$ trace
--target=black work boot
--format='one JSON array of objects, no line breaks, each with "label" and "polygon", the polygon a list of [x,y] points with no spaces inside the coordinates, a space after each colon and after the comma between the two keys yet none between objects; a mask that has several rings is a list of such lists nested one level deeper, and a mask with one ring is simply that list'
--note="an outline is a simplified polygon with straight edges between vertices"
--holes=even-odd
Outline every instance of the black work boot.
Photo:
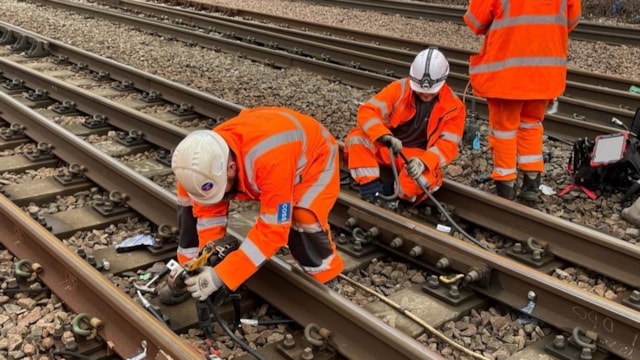
[{"label": "black work boot", "polygon": [[529,201],[537,201],[539,194],[539,189],[541,182],[541,172],[525,172],[523,176],[523,180],[521,189],[520,194],[523,199]]},{"label": "black work boot", "polygon": [[515,200],[516,196],[516,194],[515,181],[511,180],[512,181],[495,181],[497,195],[503,198],[510,200]]},{"label": "black work boot", "polygon": [[190,293],[186,289],[173,291],[170,287],[165,284],[158,292],[158,296],[160,303],[167,305],[176,305],[181,303],[185,301],[190,297]]}]

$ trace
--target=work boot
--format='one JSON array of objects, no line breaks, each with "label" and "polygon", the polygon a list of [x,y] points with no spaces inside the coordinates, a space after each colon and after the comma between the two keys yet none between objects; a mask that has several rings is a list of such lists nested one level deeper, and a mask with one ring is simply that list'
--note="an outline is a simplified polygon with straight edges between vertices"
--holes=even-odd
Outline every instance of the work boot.
[{"label": "work boot", "polygon": [[161,304],[168,305],[176,305],[182,303],[190,297],[190,293],[186,289],[173,291],[170,287],[165,284],[158,292],[158,297]]},{"label": "work boot", "polygon": [[503,198],[510,200],[515,200],[516,196],[515,181],[511,180],[512,181],[495,181],[497,195]]},{"label": "work boot", "polygon": [[632,205],[622,210],[622,217],[626,220],[632,224],[637,227],[640,227],[640,198],[638,198]]},{"label": "work boot", "polygon": [[521,197],[525,200],[534,202],[533,201],[538,201],[540,182],[541,184],[541,172],[524,172],[522,186],[520,192]]}]

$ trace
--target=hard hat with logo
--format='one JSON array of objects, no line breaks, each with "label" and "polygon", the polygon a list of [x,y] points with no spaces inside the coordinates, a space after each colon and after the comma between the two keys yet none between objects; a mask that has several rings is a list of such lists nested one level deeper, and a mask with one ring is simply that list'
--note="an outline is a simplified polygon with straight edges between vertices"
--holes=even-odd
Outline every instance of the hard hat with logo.
[{"label": "hard hat with logo", "polygon": [[221,201],[225,193],[227,182],[227,168],[229,153],[229,147],[223,138],[212,130],[197,130],[189,134],[178,144],[173,153],[171,167],[177,179],[189,194],[192,199],[201,204],[215,204]]},{"label": "hard hat with logo", "polygon": [[410,67],[410,85],[413,90],[420,93],[433,94],[437,93],[442,87],[449,73],[449,64],[444,54],[436,47],[431,47],[420,52],[415,58]]}]

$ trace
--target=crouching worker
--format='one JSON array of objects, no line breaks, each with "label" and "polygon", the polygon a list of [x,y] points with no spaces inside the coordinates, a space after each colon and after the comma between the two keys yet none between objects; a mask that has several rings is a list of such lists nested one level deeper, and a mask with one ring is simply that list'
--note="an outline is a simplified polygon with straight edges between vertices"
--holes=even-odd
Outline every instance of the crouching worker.
[{"label": "crouching worker", "polygon": [[340,192],[338,148],[336,140],[320,123],[310,117],[285,108],[263,107],[240,111],[239,115],[210,130],[195,131],[186,136],[175,149],[172,158],[172,169],[178,181],[178,198],[179,244],[177,255],[180,264],[184,264],[196,257],[206,244],[223,238],[227,230],[229,200],[256,200],[260,203],[259,215],[238,249],[230,253],[214,267],[202,266],[198,274],[186,280],[187,290],[176,292],[165,286],[160,292],[160,301],[166,304],[180,303],[190,296],[203,300],[223,286],[234,291],[283,246],[288,245],[292,256],[310,276],[322,283],[326,283],[339,275],[343,269],[343,261],[337,252],[329,229],[328,216]]},{"label": "crouching worker", "polygon": [[[350,172],[355,182],[360,185],[360,197],[370,200],[379,193],[390,195],[396,192],[401,199],[416,203],[425,199],[426,195],[416,181],[421,181],[430,192],[436,191],[443,183],[443,168],[458,156],[458,146],[464,131],[466,110],[464,104],[445,82],[449,72],[449,64],[444,54],[434,46],[417,54],[411,65],[409,77],[393,81],[370,99],[359,107],[357,115],[357,126],[349,132],[345,140],[345,151]],[[398,171],[398,189],[393,189],[392,184],[382,184],[380,180],[380,170],[379,165],[390,166],[393,160]],[[389,147],[396,154],[402,152],[408,159],[406,165],[400,156],[391,157]]]}]

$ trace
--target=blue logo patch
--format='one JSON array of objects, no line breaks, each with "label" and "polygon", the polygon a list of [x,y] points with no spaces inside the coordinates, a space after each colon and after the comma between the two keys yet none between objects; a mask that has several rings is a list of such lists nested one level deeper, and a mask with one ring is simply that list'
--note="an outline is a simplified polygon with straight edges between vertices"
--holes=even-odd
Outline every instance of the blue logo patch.
[{"label": "blue logo patch", "polygon": [[280,225],[282,223],[286,223],[290,222],[291,214],[291,204],[289,203],[281,203],[278,205],[277,216],[277,221]]},{"label": "blue logo patch", "polygon": [[201,190],[206,191],[210,191],[214,186],[212,182],[207,182],[201,185]]}]

